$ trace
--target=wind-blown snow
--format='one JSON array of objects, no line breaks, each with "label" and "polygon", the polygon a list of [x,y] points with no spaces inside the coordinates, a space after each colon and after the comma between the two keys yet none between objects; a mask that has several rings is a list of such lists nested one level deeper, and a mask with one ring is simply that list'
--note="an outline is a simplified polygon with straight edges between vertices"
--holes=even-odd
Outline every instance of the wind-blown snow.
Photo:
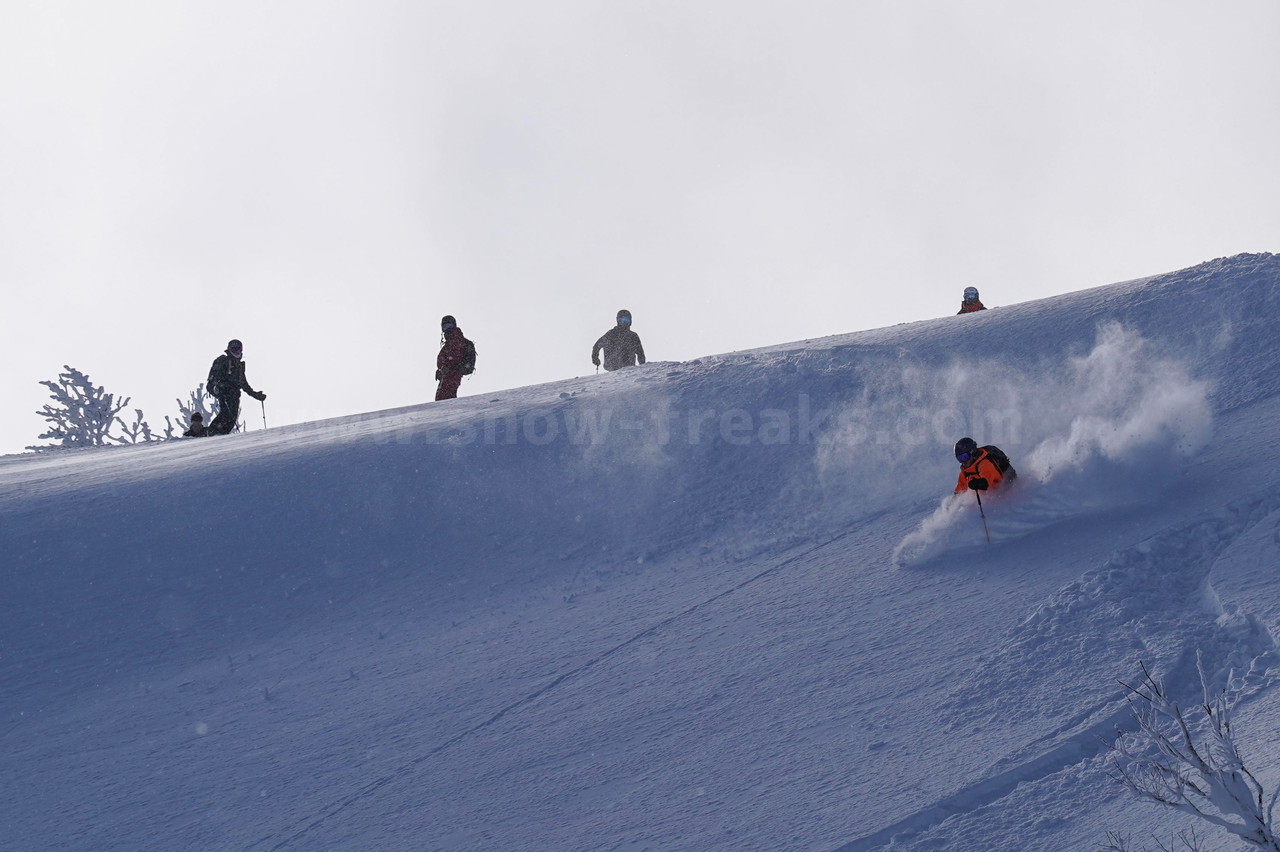
[{"label": "wind-blown snow", "polygon": [[[1212,433],[1212,415],[1208,400],[1209,382],[1194,379],[1190,364],[1157,353],[1149,342],[1112,320],[1099,327],[1096,345],[1085,355],[1061,359],[1063,366],[1044,361],[1031,371],[996,362],[952,367],[942,378],[944,393],[933,394],[932,410],[955,410],[967,399],[988,400],[1015,414],[1000,424],[1002,433],[1031,448],[1015,466],[1020,476],[1008,493],[989,493],[984,509],[995,523],[997,540],[1020,535],[1061,518],[1153,499],[1180,468],[1169,461],[1189,457],[1203,448]],[[901,566],[922,562],[974,538],[977,497],[967,494],[947,496],[894,550],[894,561]]]},{"label": "wind-blown snow", "polygon": [[[1243,254],[1167,275],[938,320],[243,435],[0,459],[1,709],[0,849],[818,849],[1075,850],[1096,848],[1109,831],[1167,837],[1186,823],[1129,798],[1107,778],[1105,739],[1130,723],[1121,686],[1144,660],[1180,694],[1196,696],[1195,652],[1241,699],[1235,727],[1263,783],[1280,786],[1276,631],[1280,624],[1280,452],[1272,435],[1280,406],[1280,256]],[[963,434],[1005,448],[1022,474],[1015,490],[985,500],[990,545],[969,494],[954,498],[953,442]]]}]

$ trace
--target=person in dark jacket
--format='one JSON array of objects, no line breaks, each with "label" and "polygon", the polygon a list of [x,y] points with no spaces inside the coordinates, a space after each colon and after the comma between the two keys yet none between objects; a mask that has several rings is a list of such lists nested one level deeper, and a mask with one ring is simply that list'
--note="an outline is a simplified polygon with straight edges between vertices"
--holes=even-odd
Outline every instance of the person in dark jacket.
[{"label": "person in dark jacket", "polygon": [[195,412],[191,414],[189,428],[183,433],[183,437],[201,437],[205,436],[209,433],[203,421],[203,415],[199,412]]},{"label": "person in dark jacket", "polygon": [[986,310],[985,307],[979,299],[979,293],[976,287],[968,287],[964,290],[962,303],[957,315]]},{"label": "person in dark jacket", "polygon": [[990,445],[979,447],[971,437],[964,437],[957,442],[954,449],[956,460],[962,466],[954,493],[960,493],[967,490],[980,491],[996,490],[1002,487],[1007,488],[1017,477],[1017,472],[1009,462],[1007,455],[997,447]]},{"label": "person in dark jacket", "polygon": [[437,357],[437,367],[435,375],[438,385],[435,400],[438,401],[456,398],[464,375],[469,375],[474,369],[474,346],[466,339],[455,318],[451,315],[445,315],[441,320],[442,338],[442,345]]},{"label": "person in dark jacket", "polygon": [[232,338],[223,354],[214,359],[205,388],[219,402],[219,412],[207,428],[207,433],[213,435],[228,434],[234,430],[238,421],[241,391],[260,401],[265,400],[266,394],[255,390],[249,385],[245,376],[245,363],[242,358],[243,348],[241,341]]},{"label": "person in dark jacket", "polygon": [[646,360],[640,337],[631,329],[632,317],[628,310],[618,310],[616,325],[597,340],[592,349],[591,359],[594,365],[601,366],[601,353],[603,349],[603,366],[606,371],[611,371],[626,367],[645,364]]}]

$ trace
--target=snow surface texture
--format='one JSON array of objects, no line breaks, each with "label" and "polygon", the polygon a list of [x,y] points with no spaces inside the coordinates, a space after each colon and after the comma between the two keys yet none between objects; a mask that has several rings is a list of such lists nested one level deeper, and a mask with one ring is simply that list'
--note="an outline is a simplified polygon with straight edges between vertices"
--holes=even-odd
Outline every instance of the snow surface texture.
[{"label": "snow surface texture", "polygon": [[[1196,695],[1195,652],[1241,700],[1235,721],[1243,748],[1265,785],[1280,786],[1280,655],[1280,452],[1272,435],[1280,406],[1280,256],[1244,254],[1168,275],[962,316],[258,433],[1,458],[0,744],[0,849],[454,849],[1093,850],[1110,830],[1168,838],[1186,823],[1129,797],[1107,779],[1105,739],[1130,724],[1121,686],[1145,660],[1177,694]],[[990,545],[967,494],[954,499],[953,441],[964,434],[1005,448],[1022,475],[1017,488],[987,502]]]}]

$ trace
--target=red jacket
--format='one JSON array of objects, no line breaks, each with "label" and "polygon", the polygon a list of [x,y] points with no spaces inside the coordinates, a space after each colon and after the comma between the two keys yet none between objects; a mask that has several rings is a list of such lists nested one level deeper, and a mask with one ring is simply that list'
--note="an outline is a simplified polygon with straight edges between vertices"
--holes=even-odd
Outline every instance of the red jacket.
[{"label": "red jacket", "polygon": [[957,315],[984,310],[986,309],[979,299],[972,302],[963,301],[960,309],[957,313]]},{"label": "red jacket", "polygon": [[464,336],[460,328],[455,326],[444,332],[444,342],[438,354],[437,361],[437,368],[443,372],[460,372],[465,352]]},{"label": "red jacket", "polygon": [[978,476],[987,479],[989,490],[996,490],[1005,478],[996,466],[990,459],[986,450],[980,448],[975,458],[960,471],[955,493],[960,493],[968,490],[968,481]]}]

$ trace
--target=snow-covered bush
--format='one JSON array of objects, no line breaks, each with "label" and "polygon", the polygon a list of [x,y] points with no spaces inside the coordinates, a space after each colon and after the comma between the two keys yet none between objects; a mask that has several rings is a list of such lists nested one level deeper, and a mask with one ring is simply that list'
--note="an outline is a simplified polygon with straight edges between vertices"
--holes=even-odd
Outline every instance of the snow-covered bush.
[{"label": "snow-covered bush", "polygon": [[[129,396],[119,400],[103,388],[94,385],[86,374],[67,365],[56,381],[39,382],[51,390],[55,405],[47,404],[38,413],[53,425],[38,438],[55,440],[59,443],[45,446],[28,446],[32,450],[43,450],[63,447],[100,446],[112,444],[133,444],[167,440],[182,436],[190,427],[192,414],[200,412],[207,427],[218,413],[218,401],[207,393],[202,382],[189,395],[187,401],[176,400],[179,412],[176,418],[166,415],[163,432],[158,434],[152,430],[141,409],[134,409],[134,419],[127,421],[119,415],[130,403]],[[112,429],[117,425],[122,435],[112,435]]]},{"label": "snow-covered bush", "polygon": [[47,404],[37,413],[51,424],[47,431],[37,436],[41,440],[52,440],[58,443],[48,446],[30,446],[26,449],[40,450],[61,447],[101,446],[108,443],[109,433],[119,414],[129,403],[130,397],[117,401],[114,395],[106,392],[104,388],[95,386],[86,374],[64,364],[64,372],[60,373],[57,381],[48,380],[39,382],[53,391],[50,396],[56,404]]},{"label": "snow-covered bush", "polygon": [[110,436],[112,440],[122,444],[133,444],[149,442],[160,439],[155,437],[149,425],[146,421],[141,409],[135,409],[135,419],[130,424],[119,417],[114,418],[124,433],[123,437]]},{"label": "snow-covered bush", "polygon": [[1170,696],[1165,686],[1142,665],[1143,679],[1136,687],[1124,683],[1139,730],[1120,735],[1113,746],[1113,777],[1139,797],[1194,816],[1231,833],[1253,847],[1280,852],[1273,816],[1277,795],[1267,797],[1259,781],[1246,766],[1233,736],[1230,717],[1232,705],[1224,691],[1212,695],[1208,680],[1198,659],[1203,698],[1198,714],[1190,719]]}]

